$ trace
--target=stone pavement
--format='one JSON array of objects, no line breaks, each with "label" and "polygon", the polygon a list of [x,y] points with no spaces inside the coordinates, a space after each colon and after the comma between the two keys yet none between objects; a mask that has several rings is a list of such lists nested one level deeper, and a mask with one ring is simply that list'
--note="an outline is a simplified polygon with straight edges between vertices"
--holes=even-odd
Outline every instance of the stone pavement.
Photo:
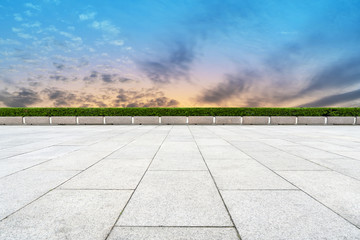
[{"label": "stone pavement", "polygon": [[22,239],[26,240],[57,239],[95,240],[100,239],[118,240],[123,239],[217,239],[221,240],[232,239],[272,239],[313,239],[360,239],[360,127],[354,126],[2,126],[0,132],[0,239]]}]

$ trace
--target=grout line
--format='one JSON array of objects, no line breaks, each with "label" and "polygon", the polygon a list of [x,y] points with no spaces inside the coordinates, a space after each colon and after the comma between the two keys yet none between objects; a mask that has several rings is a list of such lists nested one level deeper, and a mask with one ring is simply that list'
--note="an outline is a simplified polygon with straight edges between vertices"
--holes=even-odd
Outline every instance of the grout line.
[{"label": "grout line", "polygon": [[73,188],[59,188],[56,190],[63,190],[78,191],[76,190],[83,191],[134,191],[134,189],[106,189],[89,188],[77,188],[79,189]]},{"label": "grout line", "polygon": [[148,171],[152,171],[155,172],[153,171],[162,172],[167,172],[171,171],[180,172],[199,172],[208,171],[206,170],[158,170],[154,169],[156,170],[149,169]]},{"label": "grout line", "polygon": [[[116,225],[116,224],[120,218],[122,214],[125,210],[134,194],[144,177],[148,171],[152,163],[156,156],[166,139],[169,135],[170,132],[173,127],[171,127],[167,134],[164,138],[154,155],[150,162],[148,166],[138,183],[133,191],[130,196],[119,215],[115,221],[112,227],[107,235],[105,239],[106,240],[108,239],[111,233]],[[160,127],[158,126],[154,127],[156,128]]]},{"label": "grout line", "polygon": [[[65,181],[51,189],[35,199],[18,209],[0,220],[0,222],[2,221],[26,207],[39,199],[49,193],[55,189],[56,189],[67,182],[74,178],[80,174],[98,163],[103,160],[116,151],[128,145],[136,140],[136,137],[133,137],[135,138],[126,144],[113,151],[109,154],[99,160],[88,167],[79,172]],[[153,128],[151,129],[140,135],[140,136],[144,135],[152,130]],[[119,135],[121,135],[120,133]]]},{"label": "grout line", "polygon": [[299,189],[219,189],[222,191],[302,191]]},{"label": "grout line", "polygon": [[118,225],[114,227],[128,228],[126,227],[133,228],[236,228],[233,226],[167,226],[161,225],[157,226],[145,225]]},{"label": "grout line", "polygon": [[237,235],[240,240],[242,239],[238,230],[231,215],[227,206],[220,191],[214,178],[212,173],[211,172],[209,167],[208,166],[207,162],[206,162],[204,157],[196,140],[189,126],[188,125],[189,132],[190,132],[193,139],[196,144],[197,148],[200,153],[205,165],[206,166],[209,173],[217,190],[220,197],[227,212],[230,219],[230,220],[235,228]]},{"label": "grout line", "polygon": [[[1,176],[0,179],[10,176],[15,174],[29,169],[45,163],[56,159],[63,156],[63,155],[48,159],[44,159],[44,161],[36,164],[17,171],[4,176]],[[34,150],[30,150],[29,152],[20,153],[10,157],[16,157],[25,154],[41,150],[55,146],[78,146],[76,145],[61,145],[55,144],[53,145],[49,145],[45,147]],[[105,138],[94,143],[89,145],[78,145],[83,147],[86,146],[88,147],[98,143],[104,140],[115,137],[116,136],[114,136],[106,138]],[[120,134],[115,135],[120,135],[130,132],[130,131],[138,129],[140,127],[135,127],[137,128],[131,129]],[[81,148],[74,150],[67,153],[64,155],[71,153],[81,150],[83,149]],[[64,170],[67,171],[83,171],[81,170]],[[45,171],[55,171],[53,170],[42,170]],[[124,147],[126,145],[125,143]]]},{"label": "grout line", "polygon": [[256,159],[252,157],[238,147],[222,137],[208,129],[208,131],[212,132],[215,136],[217,136],[230,144],[253,159],[260,164],[265,167],[284,180],[298,189],[311,198],[315,201],[319,203],[337,215],[343,219],[347,222],[359,229],[360,229],[360,227],[353,223],[349,220],[338,213],[314,197],[304,190],[298,187],[294,184],[273,170],[262,163]]}]

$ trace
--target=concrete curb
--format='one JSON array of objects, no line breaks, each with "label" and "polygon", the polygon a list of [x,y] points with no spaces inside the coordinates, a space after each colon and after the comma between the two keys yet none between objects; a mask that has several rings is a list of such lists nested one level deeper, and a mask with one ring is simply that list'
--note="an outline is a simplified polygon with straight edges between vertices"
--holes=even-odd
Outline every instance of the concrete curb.
[{"label": "concrete curb", "polygon": [[164,125],[186,125],[187,123],[187,117],[185,116],[162,116],[161,119],[161,124]]},{"label": "concrete curb", "polygon": [[77,120],[78,124],[83,125],[103,125],[104,123],[104,117],[100,116],[80,116],[76,118],[78,119]]},{"label": "concrete curb", "polygon": [[159,125],[160,121],[160,118],[157,116],[134,116],[133,119],[133,124],[138,125]]},{"label": "concrete curb", "polygon": [[188,124],[191,125],[210,125],[214,124],[214,117],[212,116],[189,116],[188,119]]},{"label": "concrete curb", "polygon": [[105,116],[105,118],[104,120],[106,125],[131,125],[132,123],[132,117],[130,116]]},{"label": "concrete curb", "polygon": [[266,116],[244,116],[242,119],[242,124],[245,125],[268,125],[270,122],[270,117]]},{"label": "concrete curb", "polygon": [[304,116],[300,116],[299,115],[297,124],[300,125],[325,125],[326,123],[326,117],[320,117],[316,116],[314,117],[308,116],[310,117]]},{"label": "concrete curb", "polygon": [[0,117],[0,125],[22,125],[23,123],[23,117]]},{"label": "concrete curb", "polygon": [[77,117],[71,116],[67,117],[69,116],[53,116],[55,117],[51,117],[51,125],[76,125],[77,123]]},{"label": "concrete curb", "polygon": [[360,116],[356,117],[335,117],[331,116],[327,117],[317,116],[247,116],[214,116],[162,116],[164,117],[154,116],[102,116],[66,116],[36,117],[28,116],[26,117],[0,117],[0,125],[160,125],[158,124],[167,125],[246,125],[360,125]]},{"label": "concrete curb", "polygon": [[28,125],[50,125],[50,117],[24,117],[23,120],[23,124]]},{"label": "concrete curb", "polygon": [[330,125],[354,125],[356,120],[355,117],[327,117],[327,124]]},{"label": "concrete curb", "polygon": [[273,125],[296,125],[297,123],[297,117],[293,116],[274,116],[270,117],[270,124]]},{"label": "concrete curb", "polygon": [[240,116],[216,116],[215,119],[215,124],[218,125],[238,125],[242,124],[242,117]]}]

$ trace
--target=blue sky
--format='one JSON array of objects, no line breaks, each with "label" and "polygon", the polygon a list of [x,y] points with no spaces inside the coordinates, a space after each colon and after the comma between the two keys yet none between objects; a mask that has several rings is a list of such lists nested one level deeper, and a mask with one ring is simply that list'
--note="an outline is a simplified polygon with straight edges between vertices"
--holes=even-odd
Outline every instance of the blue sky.
[{"label": "blue sky", "polygon": [[80,1],[58,0],[17,1],[1,0],[0,6],[0,106],[19,107],[50,106],[63,107],[141,107],[208,106],[241,107],[348,106],[360,106],[360,0],[321,0],[317,1],[303,0],[238,0],[234,1],[194,0],[158,1],[154,0],[114,1]]}]

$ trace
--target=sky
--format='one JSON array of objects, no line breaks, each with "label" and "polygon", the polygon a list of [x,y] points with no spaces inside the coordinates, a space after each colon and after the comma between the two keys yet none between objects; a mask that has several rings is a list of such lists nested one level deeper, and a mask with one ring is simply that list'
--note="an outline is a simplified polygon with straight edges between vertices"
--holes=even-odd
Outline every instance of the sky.
[{"label": "sky", "polygon": [[0,0],[0,107],[333,107],[360,107],[360,0],[157,0],[89,0],[85,1],[63,0]]}]

